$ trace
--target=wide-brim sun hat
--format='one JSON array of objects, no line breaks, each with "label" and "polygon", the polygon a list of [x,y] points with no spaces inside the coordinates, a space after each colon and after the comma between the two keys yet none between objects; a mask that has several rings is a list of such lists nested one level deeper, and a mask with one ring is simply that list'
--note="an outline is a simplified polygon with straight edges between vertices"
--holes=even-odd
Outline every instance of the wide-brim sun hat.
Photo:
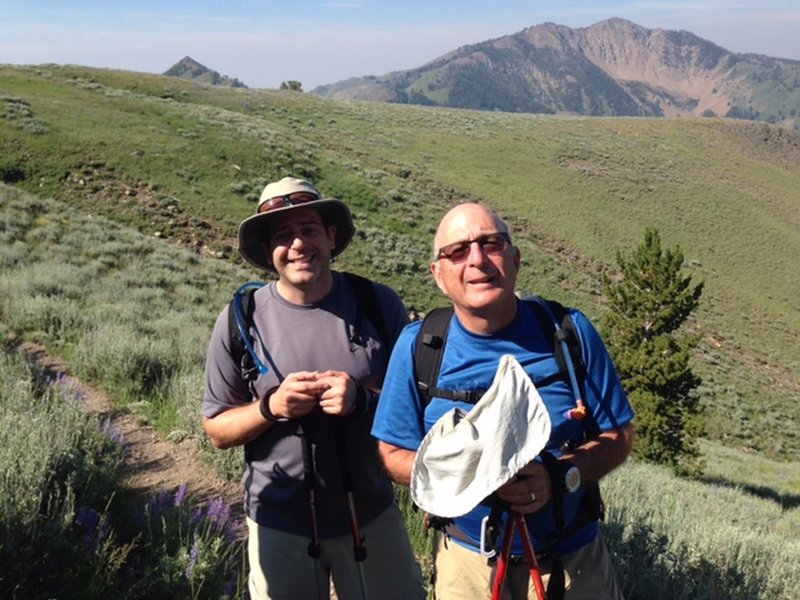
[{"label": "wide-brim sun hat", "polygon": [[416,505],[430,514],[451,519],[466,514],[503,485],[511,480],[521,468],[528,464],[545,448],[551,434],[551,421],[546,407],[531,379],[513,355],[502,355],[492,385],[469,413],[455,407],[443,415],[425,435],[413,462],[410,487],[412,499]]},{"label": "wide-brim sun hat", "polygon": [[275,216],[296,208],[310,208],[318,211],[326,224],[336,226],[335,245],[330,256],[335,257],[347,247],[353,237],[355,229],[351,212],[345,203],[335,198],[326,198],[308,181],[292,177],[285,177],[277,182],[269,183],[262,192],[256,210],[256,214],[246,219],[240,224],[238,232],[238,251],[247,262],[262,270],[274,272],[275,270],[270,260],[268,246],[269,234],[268,225]]}]

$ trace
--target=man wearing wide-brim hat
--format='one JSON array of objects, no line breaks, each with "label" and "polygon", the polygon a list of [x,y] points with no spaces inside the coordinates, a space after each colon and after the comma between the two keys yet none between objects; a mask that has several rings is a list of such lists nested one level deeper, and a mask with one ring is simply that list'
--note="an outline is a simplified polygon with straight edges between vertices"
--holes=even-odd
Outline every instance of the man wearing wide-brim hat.
[{"label": "man wearing wide-brim hat", "polygon": [[245,505],[249,532],[250,592],[252,598],[327,598],[331,576],[339,598],[425,598],[424,587],[390,483],[380,464],[369,430],[392,344],[409,319],[399,296],[387,286],[369,281],[371,301],[379,307],[381,324],[372,323],[361,306],[364,301],[354,276],[331,270],[331,260],[349,245],[355,230],[350,210],[342,200],[324,197],[309,181],[286,177],[265,187],[254,215],[244,220],[239,227],[239,252],[251,265],[278,276],[253,293],[252,323],[247,324],[257,361],[263,367],[253,380],[245,379],[230,346],[229,306],[221,312],[212,334],[206,365],[206,388],[203,405],[204,428],[217,448],[245,445]]}]

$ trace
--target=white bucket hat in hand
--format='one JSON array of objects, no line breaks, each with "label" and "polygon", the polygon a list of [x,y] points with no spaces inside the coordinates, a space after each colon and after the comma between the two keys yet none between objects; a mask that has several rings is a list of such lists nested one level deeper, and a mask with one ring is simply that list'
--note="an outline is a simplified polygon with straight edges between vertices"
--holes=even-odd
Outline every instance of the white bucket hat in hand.
[{"label": "white bucket hat in hand", "polygon": [[450,518],[464,515],[504,484],[543,450],[550,436],[551,422],[547,409],[533,383],[517,360],[511,355],[503,355],[500,360],[492,385],[469,413],[455,407],[439,419],[424,437],[413,463],[410,488],[412,499],[420,508],[433,515]]}]

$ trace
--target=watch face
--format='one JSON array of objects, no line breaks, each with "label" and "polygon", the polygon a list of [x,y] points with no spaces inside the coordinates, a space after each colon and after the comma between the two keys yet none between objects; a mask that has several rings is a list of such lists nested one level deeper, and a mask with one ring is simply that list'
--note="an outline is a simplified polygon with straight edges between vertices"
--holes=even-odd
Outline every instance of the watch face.
[{"label": "watch face", "polygon": [[573,493],[580,487],[581,481],[580,471],[577,467],[573,466],[566,471],[564,478],[564,482],[565,488],[569,493]]}]

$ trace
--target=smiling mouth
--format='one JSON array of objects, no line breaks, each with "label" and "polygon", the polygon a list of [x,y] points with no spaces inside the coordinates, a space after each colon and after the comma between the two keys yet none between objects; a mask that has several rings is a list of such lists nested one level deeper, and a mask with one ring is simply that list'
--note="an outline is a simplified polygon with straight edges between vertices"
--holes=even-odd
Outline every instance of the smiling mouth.
[{"label": "smiling mouth", "polygon": [[315,255],[302,255],[288,260],[289,263],[296,266],[300,266],[309,265],[315,261]]},{"label": "smiling mouth", "polygon": [[491,276],[485,276],[487,277],[478,278],[470,280],[466,283],[469,285],[483,285],[490,284],[494,283],[495,278]]}]

